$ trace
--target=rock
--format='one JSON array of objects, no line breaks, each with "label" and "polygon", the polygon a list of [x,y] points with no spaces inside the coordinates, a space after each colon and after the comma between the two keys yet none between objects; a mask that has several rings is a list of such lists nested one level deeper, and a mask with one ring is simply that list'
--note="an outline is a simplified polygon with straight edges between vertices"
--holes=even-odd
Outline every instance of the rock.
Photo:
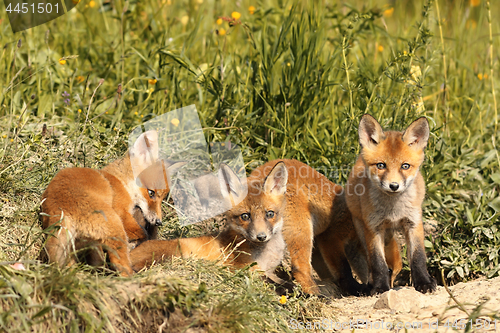
[{"label": "rock", "polygon": [[379,298],[374,305],[374,309],[386,309],[393,310],[401,312],[405,312],[416,311],[422,307],[421,293],[417,292],[413,288],[409,289],[402,289],[396,290],[392,289],[382,294]]}]

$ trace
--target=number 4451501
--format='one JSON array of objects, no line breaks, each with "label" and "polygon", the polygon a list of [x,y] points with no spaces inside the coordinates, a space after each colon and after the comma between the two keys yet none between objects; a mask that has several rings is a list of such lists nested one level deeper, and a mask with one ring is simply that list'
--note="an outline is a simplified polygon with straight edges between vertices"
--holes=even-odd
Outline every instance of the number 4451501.
[{"label": "number 4451501", "polygon": [[35,3],[29,4],[25,3],[19,4],[18,2],[14,8],[12,8],[12,3],[9,3],[6,9],[6,11],[10,13],[14,12],[26,14],[31,13],[35,14],[36,13],[40,14],[47,13],[52,13],[52,12],[54,8],[55,9],[55,13],[59,13],[59,8],[58,3],[55,4],[53,9],[52,3],[39,3],[35,7]]}]

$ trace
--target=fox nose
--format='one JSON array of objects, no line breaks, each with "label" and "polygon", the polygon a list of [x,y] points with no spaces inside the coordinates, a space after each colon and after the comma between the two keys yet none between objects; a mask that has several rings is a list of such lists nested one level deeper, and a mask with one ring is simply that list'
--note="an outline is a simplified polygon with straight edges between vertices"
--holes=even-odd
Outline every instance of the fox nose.
[{"label": "fox nose", "polygon": [[399,187],[399,184],[395,182],[392,183],[391,182],[389,186],[392,191],[397,191]]},{"label": "fox nose", "polygon": [[162,220],[158,218],[155,220],[155,225],[158,226],[162,226]]},{"label": "fox nose", "polygon": [[257,235],[257,240],[261,242],[265,242],[267,240],[267,236],[266,233],[262,232]]}]

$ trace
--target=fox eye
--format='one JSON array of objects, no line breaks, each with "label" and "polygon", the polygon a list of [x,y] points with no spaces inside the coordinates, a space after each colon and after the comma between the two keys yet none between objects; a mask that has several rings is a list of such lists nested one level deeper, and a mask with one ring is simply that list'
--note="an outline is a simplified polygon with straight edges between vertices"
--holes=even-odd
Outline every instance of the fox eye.
[{"label": "fox eye", "polygon": [[250,214],[246,213],[243,213],[240,217],[243,221],[247,221],[250,220]]},{"label": "fox eye", "polygon": [[381,170],[386,168],[386,164],[381,162],[382,163],[378,163],[376,164],[377,168]]},{"label": "fox eye", "polygon": [[270,211],[272,210],[266,212],[266,218],[273,218],[275,215],[274,211]]},{"label": "fox eye", "polygon": [[150,198],[153,198],[155,195],[155,191],[151,190],[148,189],[148,193]]},{"label": "fox eye", "polygon": [[408,170],[410,167],[411,166],[407,163],[403,163],[405,164],[402,164],[401,168],[405,170]]}]

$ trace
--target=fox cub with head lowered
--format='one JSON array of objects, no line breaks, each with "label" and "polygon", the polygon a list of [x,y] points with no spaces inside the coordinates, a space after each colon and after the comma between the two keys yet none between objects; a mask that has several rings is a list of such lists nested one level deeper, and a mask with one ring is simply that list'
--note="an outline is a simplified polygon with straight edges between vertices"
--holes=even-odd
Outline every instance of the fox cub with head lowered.
[{"label": "fox cub with head lowered", "polygon": [[[254,170],[247,180],[248,193],[242,201],[227,212],[227,226],[219,235],[180,239],[147,241],[131,251],[132,268],[137,271],[155,261],[160,261],[173,256],[192,256],[213,260],[224,258],[224,253],[228,254],[227,263],[240,267],[257,261],[256,268],[265,272],[268,277],[275,278],[273,271],[283,258],[286,243],[290,254],[294,278],[300,283],[304,292],[318,294],[319,290],[312,276],[311,260],[314,236],[321,234],[328,228],[332,220],[339,222],[351,219],[347,208],[336,210],[337,205],[345,207],[345,198],[337,196],[343,191],[342,187],[332,183],[326,177],[305,164],[295,160],[273,160]],[[350,268],[344,253],[343,240],[338,240],[338,236],[346,238],[354,232],[354,228],[345,228],[331,237],[318,239],[318,246],[326,261],[335,277],[339,277],[339,272],[348,273],[343,286],[349,288],[351,293],[359,286],[352,276]],[[230,196],[237,198],[244,196],[243,186],[233,171],[227,170],[224,173],[225,182],[222,187],[230,188]],[[333,239],[335,244],[329,243]]]},{"label": "fox cub with head lowered", "polygon": [[[69,168],[59,171],[50,183],[42,196],[41,217],[43,227],[48,233],[45,249],[49,262],[56,262],[61,266],[74,263],[77,258],[85,259],[89,264],[98,265],[103,263],[103,249],[107,251],[111,263],[123,276],[132,274],[128,248],[129,241],[142,241],[155,235],[155,229],[161,222],[161,202],[169,192],[167,177],[179,164],[171,164],[158,159],[158,147],[157,132],[149,131],[142,134],[123,158],[116,161],[101,170],[86,168]],[[140,219],[141,225],[134,219],[134,214]],[[139,175],[135,179],[134,172]]]},{"label": "fox cub with head lowered", "polygon": [[429,127],[427,119],[423,117],[416,120],[403,132],[393,131],[384,131],[379,123],[371,115],[363,115],[359,125],[359,139],[361,151],[346,184],[346,201],[353,218],[353,222],[366,254],[374,293],[383,292],[389,290],[402,267],[400,251],[394,235],[395,229],[402,228],[406,239],[407,250],[413,284],[416,290],[424,293],[436,290],[436,282],[429,274],[426,267],[426,258],[424,246],[424,234],[422,218],[422,205],[425,193],[425,183],[419,169],[424,160],[424,149],[427,145],[429,134]]}]

